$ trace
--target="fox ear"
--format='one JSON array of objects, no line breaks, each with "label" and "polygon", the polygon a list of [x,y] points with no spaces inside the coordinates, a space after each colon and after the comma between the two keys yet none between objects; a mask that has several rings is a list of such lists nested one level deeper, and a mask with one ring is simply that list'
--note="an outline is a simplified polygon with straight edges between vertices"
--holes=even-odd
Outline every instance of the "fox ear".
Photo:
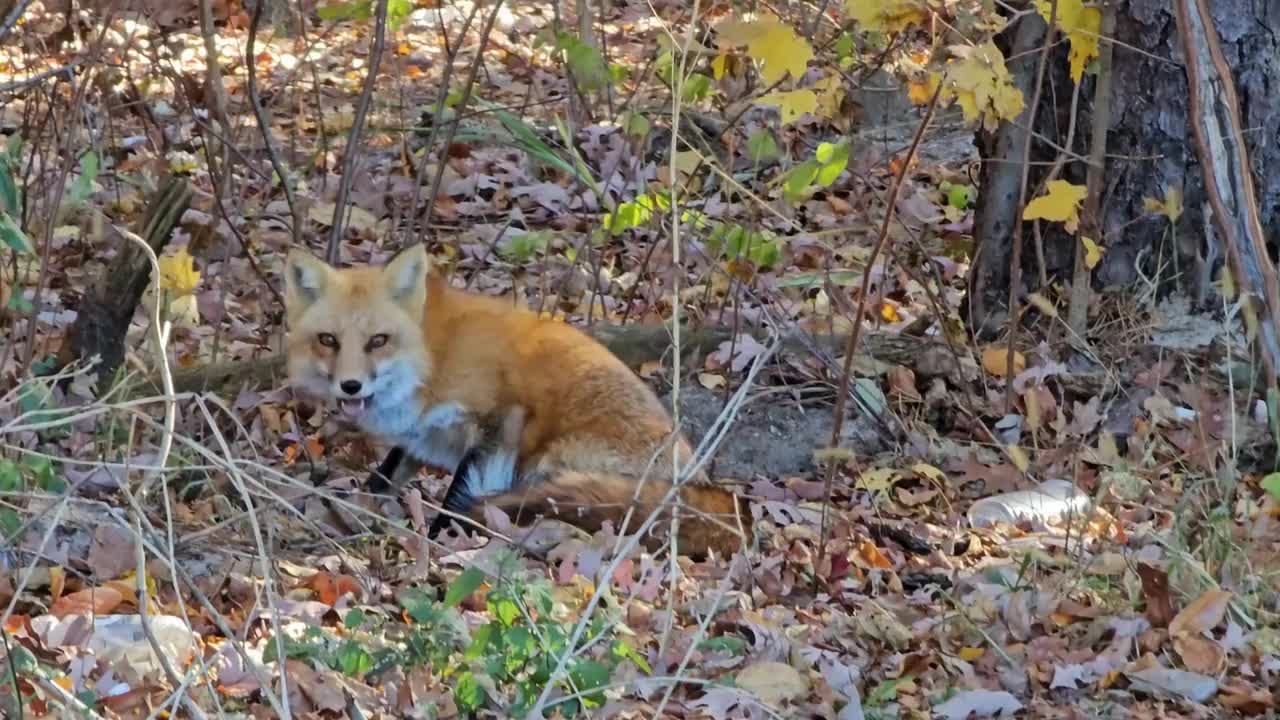
[{"label": "fox ear", "polygon": [[426,281],[429,262],[425,248],[422,244],[416,243],[402,250],[393,257],[383,269],[383,275],[392,300],[414,314],[422,312],[426,299]]},{"label": "fox ear", "polygon": [[328,264],[304,250],[294,249],[289,252],[286,260],[285,275],[285,301],[287,313],[293,319],[317,301],[323,292],[332,270]]}]

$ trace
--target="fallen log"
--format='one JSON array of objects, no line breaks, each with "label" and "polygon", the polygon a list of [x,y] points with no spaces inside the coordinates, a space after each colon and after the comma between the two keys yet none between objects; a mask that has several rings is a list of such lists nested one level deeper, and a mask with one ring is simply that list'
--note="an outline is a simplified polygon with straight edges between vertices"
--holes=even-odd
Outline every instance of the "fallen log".
[{"label": "fallen log", "polygon": [[[83,297],[77,307],[77,317],[58,356],[61,368],[75,361],[84,362],[95,356],[101,358],[95,369],[99,393],[105,392],[124,358],[126,335],[138,304],[151,280],[152,264],[145,250],[120,236],[121,246],[103,274]],[[162,187],[150,197],[139,234],[157,255],[161,255],[179,221],[190,203],[193,192],[186,178],[170,176]]]},{"label": "fallen log", "polygon": [[[209,364],[174,371],[174,385],[177,392],[228,392],[227,385],[259,387],[283,385],[285,381],[284,360],[279,354],[267,357]],[[935,339],[886,333],[864,334],[858,355],[882,363],[905,365],[924,375],[947,374],[954,368],[954,360],[945,344]],[[586,330],[634,370],[647,363],[664,360],[672,350],[671,333],[665,325],[636,325],[614,326],[601,324]],[[711,326],[686,331],[682,335],[682,363],[699,362],[734,336],[731,328]],[[843,348],[848,339],[843,336],[818,335],[807,341],[796,334],[783,339],[783,350],[804,353],[816,347],[833,356]],[[161,386],[157,377],[145,383],[154,392]]]}]

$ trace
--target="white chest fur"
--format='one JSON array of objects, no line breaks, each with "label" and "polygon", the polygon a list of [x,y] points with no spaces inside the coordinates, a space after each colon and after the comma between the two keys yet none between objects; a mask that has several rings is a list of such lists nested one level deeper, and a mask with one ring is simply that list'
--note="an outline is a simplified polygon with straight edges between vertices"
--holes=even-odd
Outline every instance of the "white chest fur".
[{"label": "white chest fur", "polygon": [[473,423],[462,406],[455,403],[437,405],[427,409],[414,399],[393,407],[373,406],[360,423],[367,432],[405,449],[408,454],[430,466],[450,471],[456,469],[473,439]]},{"label": "white chest fur", "polygon": [[464,407],[456,403],[441,403],[427,408],[416,392],[418,385],[416,377],[397,368],[391,368],[380,374],[370,407],[360,421],[360,425],[366,432],[403,448],[408,454],[427,465],[452,472],[457,467],[470,445],[476,442],[476,424]]}]

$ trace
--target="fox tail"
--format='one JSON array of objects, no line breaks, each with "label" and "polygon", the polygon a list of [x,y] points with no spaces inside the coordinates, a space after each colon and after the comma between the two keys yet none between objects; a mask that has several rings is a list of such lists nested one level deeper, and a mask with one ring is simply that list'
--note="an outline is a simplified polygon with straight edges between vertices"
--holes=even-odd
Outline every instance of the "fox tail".
[{"label": "fox tail", "polygon": [[[652,479],[642,482],[626,477],[568,470],[532,474],[516,481],[514,457],[501,451],[462,464],[443,506],[452,513],[463,514],[482,524],[485,504],[505,511],[517,525],[542,517],[555,517],[593,533],[610,521],[617,533],[635,532],[655,511],[660,516],[643,540],[652,549],[663,543],[670,528],[670,510],[680,507],[676,547],[679,553],[702,558],[712,549],[725,558],[742,547],[750,536],[751,518],[746,502],[722,487],[697,484],[684,486],[668,500],[671,483]],[[449,515],[441,513],[436,523],[447,523]]]}]

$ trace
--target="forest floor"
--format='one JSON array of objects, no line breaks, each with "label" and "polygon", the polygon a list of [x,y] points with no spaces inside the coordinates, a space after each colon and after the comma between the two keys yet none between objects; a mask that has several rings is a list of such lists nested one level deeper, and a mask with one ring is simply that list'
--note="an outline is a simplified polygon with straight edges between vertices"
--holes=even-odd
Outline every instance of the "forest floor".
[{"label": "forest floor", "polygon": [[[0,129],[7,138],[0,175],[0,592],[5,650],[0,656],[0,716],[27,719],[71,710],[88,717],[516,717],[540,707],[547,717],[642,718],[1201,718],[1272,713],[1280,687],[1280,487],[1267,406],[1236,361],[1245,346],[1240,319],[1144,286],[1094,295],[1087,338],[1071,338],[1053,300],[1039,296],[1007,377],[1007,338],[982,344],[966,336],[960,312],[973,252],[974,130],[954,107],[929,115],[909,85],[860,55],[838,114],[780,124],[776,107],[746,102],[742,77],[713,70],[715,50],[689,54],[693,85],[672,159],[671,38],[686,35],[689,3],[615,1],[594,28],[607,49],[606,83],[580,91],[591,56],[552,3],[517,2],[494,6],[400,1],[374,83],[367,80],[375,27],[368,2],[333,3],[300,34],[288,14],[270,12],[253,34],[251,13],[234,1],[214,4],[217,31],[202,35],[196,6],[151,3],[144,16],[93,14],[79,38],[60,32],[65,16],[35,3],[0,51]],[[675,366],[665,347],[623,357],[680,416],[695,445],[721,420],[731,423],[711,469],[750,498],[756,528],[740,553],[699,562],[638,551],[616,556],[617,537],[546,522],[521,553],[497,537],[424,535],[449,476],[426,476],[401,498],[370,496],[358,486],[385,450],[328,411],[294,397],[275,363],[284,337],[281,272],[284,254],[299,241],[320,255],[332,241],[342,264],[378,263],[419,239],[456,285],[517,301],[589,330],[641,328],[679,320],[719,335]],[[67,359],[72,329],[164,183],[173,176],[189,182],[193,197],[158,257],[158,284],[133,312],[115,392]],[[668,200],[676,179],[686,243],[674,254]],[[861,299],[864,331],[846,376],[846,344]],[[211,82],[206,47],[216,48],[225,96]],[[808,162],[819,178],[795,193],[795,169]],[[179,392],[156,392],[165,357]],[[704,25],[727,18],[728,6],[706,3]],[[154,342],[156,312],[172,327],[161,349]],[[890,188],[902,173],[891,223],[884,224]],[[254,91],[263,105],[271,146],[251,105]],[[925,116],[931,121],[913,158],[906,155]],[[296,183],[286,198],[272,156]],[[833,411],[844,382],[850,398],[844,418]],[[442,86],[455,106],[435,111]]]}]

